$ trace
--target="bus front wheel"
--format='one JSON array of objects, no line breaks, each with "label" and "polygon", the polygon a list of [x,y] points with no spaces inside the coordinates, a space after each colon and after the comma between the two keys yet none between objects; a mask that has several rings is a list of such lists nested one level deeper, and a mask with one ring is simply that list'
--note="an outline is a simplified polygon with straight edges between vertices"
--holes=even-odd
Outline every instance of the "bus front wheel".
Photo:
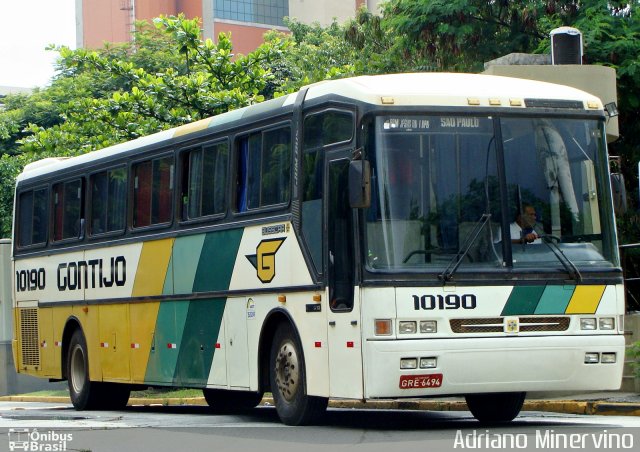
[{"label": "bus front wheel", "polygon": [[517,392],[515,393],[499,393],[477,394],[470,394],[465,396],[466,402],[469,409],[475,418],[482,423],[495,423],[508,422],[517,417],[521,410],[526,396],[526,392]]},{"label": "bus front wheel", "polygon": [[276,330],[272,344],[270,356],[270,385],[278,415],[283,423],[287,425],[304,425],[313,422],[326,410],[328,398],[309,396],[307,392],[304,359],[299,338],[289,323],[281,323]]}]

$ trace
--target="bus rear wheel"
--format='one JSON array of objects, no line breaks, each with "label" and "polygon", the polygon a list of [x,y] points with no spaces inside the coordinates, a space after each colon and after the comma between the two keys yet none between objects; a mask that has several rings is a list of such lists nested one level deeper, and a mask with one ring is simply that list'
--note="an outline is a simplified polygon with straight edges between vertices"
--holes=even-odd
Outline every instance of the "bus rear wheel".
[{"label": "bus rear wheel", "polygon": [[247,410],[256,407],[262,399],[262,393],[258,393],[246,391],[235,391],[215,389],[203,388],[203,395],[208,405],[215,411],[227,412]]},{"label": "bus rear wheel", "polygon": [[326,411],[328,398],[310,396],[307,394],[305,365],[300,340],[289,323],[282,323],[277,327],[272,344],[270,356],[270,385],[278,415],[283,423],[287,425],[303,425],[311,423],[317,419]]},{"label": "bus rear wheel", "polygon": [[518,392],[514,393],[499,393],[477,394],[470,394],[465,396],[466,402],[469,409],[476,419],[483,423],[495,423],[510,422],[520,413],[526,396],[526,392]]},{"label": "bus rear wheel", "polygon": [[89,370],[88,354],[86,340],[82,331],[78,329],[73,334],[69,343],[67,361],[67,370],[68,384],[71,401],[76,410],[87,410],[96,408],[99,403],[99,397],[97,388],[94,383],[89,380]]},{"label": "bus rear wheel", "polygon": [[89,371],[88,350],[85,337],[81,330],[77,329],[73,334],[69,343],[67,359],[67,374],[69,391],[72,404],[76,410],[109,409],[117,409],[125,407],[130,395],[130,386],[122,384],[94,382],[90,380]]}]

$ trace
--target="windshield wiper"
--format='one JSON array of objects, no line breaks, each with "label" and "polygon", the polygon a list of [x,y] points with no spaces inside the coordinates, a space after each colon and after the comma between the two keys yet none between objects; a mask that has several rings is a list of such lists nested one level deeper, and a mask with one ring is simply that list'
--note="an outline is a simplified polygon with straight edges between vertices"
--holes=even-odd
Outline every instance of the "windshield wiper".
[{"label": "windshield wiper", "polygon": [[544,244],[551,250],[556,257],[562,264],[567,271],[571,278],[578,282],[582,282],[582,277],[578,269],[574,263],[566,256],[559,246],[554,240],[559,240],[557,237],[543,234],[539,236]]},{"label": "windshield wiper", "polygon": [[444,282],[449,282],[452,278],[465,257],[477,239],[482,229],[488,222],[491,217],[490,213],[484,213],[480,219],[476,223],[471,231],[466,236],[462,246],[461,246],[456,255],[449,263],[445,270],[437,277]]}]

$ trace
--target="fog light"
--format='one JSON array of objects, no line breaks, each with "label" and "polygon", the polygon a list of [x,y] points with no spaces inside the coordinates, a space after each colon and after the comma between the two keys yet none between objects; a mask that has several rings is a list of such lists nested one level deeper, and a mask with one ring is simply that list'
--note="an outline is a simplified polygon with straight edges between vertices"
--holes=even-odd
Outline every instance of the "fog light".
[{"label": "fog light", "polygon": [[424,358],[420,358],[420,368],[424,369],[427,368],[436,368],[437,366],[437,358],[433,357],[422,357]]},{"label": "fog light", "polygon": [[599,329],[602,330],[614,330],[615,328],[615,319],[613,318],[600,318],[599,321]]},{"label": "fog light", "polygon": [[373,322],[375,322],[375,335],[380,336],[387,336],[392,335],[393,330],[392,329],[392,323],[391,319],[377,319]]},{"label": "fog light", "polygon": [[402,321],[400,322],[399,323],[399,334],[415,334],[417,330],[417,325],[415,321]]},{"label": "fog light", "polygon": [[597,326],[596,319],[594,318],[581,318],[580,321],[580,329],[583,330],[596,330],[596,324]]},{"label": "fog light", "polygon": [[601,360],[602,363],[607,363],[611,364],[612,363],[616,363],[616,353],[602,353]]},{"label": "fog light", "polygon": [[416,369],[417,367],[417,358],[402,358],[400,362],[400,368],[403,369]]},{"label": "fog light", "polygon": [[587,353],[585,354],[584,363],[588,364],[592,364],[600,362],[599,361],[599,353]]},{"label": "fog light", "polygon": [[420,321],[420,332],[423,333],[437,333],[437,322],[435,321]]}]

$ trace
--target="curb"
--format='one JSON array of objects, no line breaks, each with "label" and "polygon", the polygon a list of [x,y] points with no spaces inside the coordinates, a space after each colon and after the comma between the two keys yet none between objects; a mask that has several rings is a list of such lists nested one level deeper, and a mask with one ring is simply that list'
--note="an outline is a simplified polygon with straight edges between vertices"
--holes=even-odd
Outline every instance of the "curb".
[{"label": "curb", "polygon": [[[553,412],[569,414],[590,415],[640,416],[640,403],[595,401],[557,400],[529,400],[524,402],[523,411],[532,411]],[[393,400],[383,401],[367,401],[332,399],[328,402],[330,407],[348,409],[370,409],[442,411],[468,411],[466,403],[460,400],[424,400],[402,401]],[[208,406],[203,396],[191,398],[130,398],[127,406]],[[70,403],[70,399],[66,397],[9,396],[2,396],[0,401],[58,403]],[[273,397],[264,397],[259,405],[266,406],[274,406]]]}]

